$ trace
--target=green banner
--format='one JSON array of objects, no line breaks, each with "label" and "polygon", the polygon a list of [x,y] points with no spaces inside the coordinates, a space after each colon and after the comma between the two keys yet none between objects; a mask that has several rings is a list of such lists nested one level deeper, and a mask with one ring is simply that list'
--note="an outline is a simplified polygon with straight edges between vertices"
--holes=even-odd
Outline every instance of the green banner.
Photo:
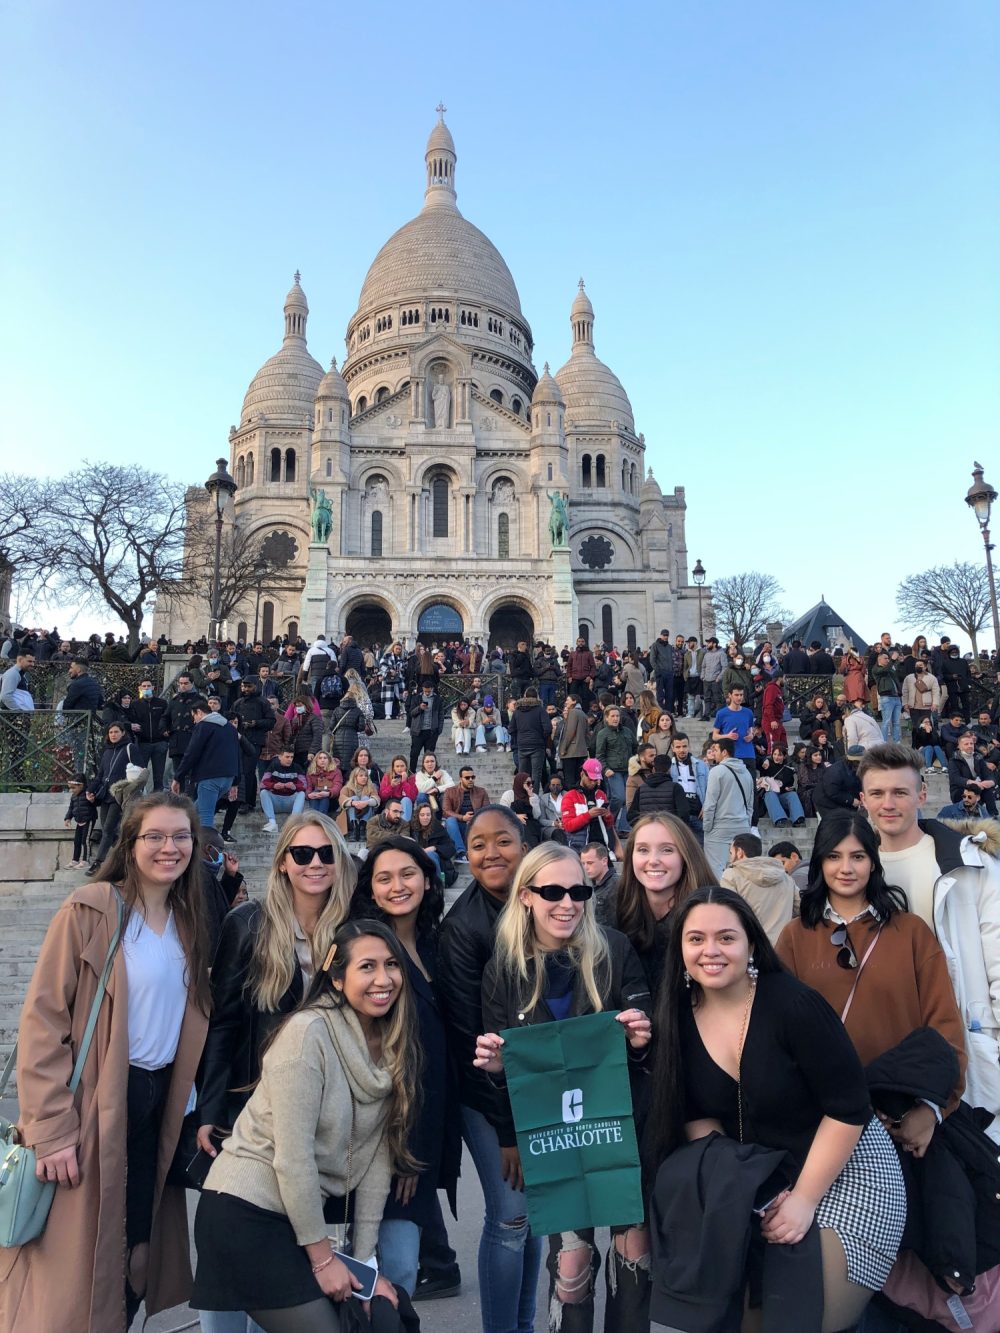
[{"label": "green banner", "polygon": [[633,1115],[624,1029],[612,1013],[602,1013],[504,1030],[503,1060],[526,1189],[530,1225],[536,1236],[583,1228],[640,1223],[643,1217],[640,1164]]}]

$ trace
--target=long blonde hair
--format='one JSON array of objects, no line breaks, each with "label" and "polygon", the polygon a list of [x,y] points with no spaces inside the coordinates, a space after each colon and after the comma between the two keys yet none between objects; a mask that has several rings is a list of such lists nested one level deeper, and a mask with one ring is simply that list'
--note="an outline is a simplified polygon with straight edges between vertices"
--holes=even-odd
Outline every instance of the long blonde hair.
[{"label": "long blonde hair", "polygon": [[357,871],[340,831],[331,819],[315,811],[307,811],[287,818],[276,845],[263,905],[263,922],[256,940],[250,970],[252,998],[257,1007],[264,1012],[273,1012],[291,985],[295,972],[295,922],[291,884],[281,866],[289,847],[303,827],[317,826],[327,835],[334,850],[334,879],[329,896],[310,939],[314,970],[318,971],[340,926],[346,919],[357,879]]},{"label": "long blonde hair", "polygon": [[[532,913],[520,902],[519,891],[531,885],[535,877],[549,865],[559,861],[571,861],[579,872],[579,882],[585,882],[585,873],[575,850],[553,842],[544,842],[527,854],[517,870],[510,893],[498,920],[495,938],[495,956],[502,971],[526,984],[533,983],[532,993],[523,1006],[528,1010],[534,1010],[542,996],[545,978],[544,951],[540,948],[535,933]],[[609,959],[605,936],[597,924],[592,899],[584,904],[584,910],[574,935],[566,942],[566,951],[582,979],[586,992],[595,1012],[603,1011],[605,999],[598,977]]]}]

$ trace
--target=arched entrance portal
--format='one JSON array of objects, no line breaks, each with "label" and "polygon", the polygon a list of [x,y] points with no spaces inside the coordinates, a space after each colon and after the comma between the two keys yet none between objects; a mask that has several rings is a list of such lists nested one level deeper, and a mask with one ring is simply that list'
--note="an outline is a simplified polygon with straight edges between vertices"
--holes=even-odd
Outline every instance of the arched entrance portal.
[{"label": "arched entrance portal", "polygon": [[516,605],[500,606],[491,616],[489,623],[489,648],[500,646],[506,650],[515,649],[519,641],[526,641],[531,648],[534,638],[534,626],[532,618],[528,612]]},{"label": "arched entrance portal", "polygon": [[376,644],[384,648],[392,642],[392,628],[390,616],[384,608],[374,603],[366,603],[355,607],[348,614],[345,627],[346,633],[350,634],[361,647],[371,647]]},{"label": "arched entrance portal", "polygon": [[428,645],[454,639],[461,639],[464,635],[464,625],[460,613],[448,603],[436,603],[428,606],[420,613],[417,626],[419,641]]}]

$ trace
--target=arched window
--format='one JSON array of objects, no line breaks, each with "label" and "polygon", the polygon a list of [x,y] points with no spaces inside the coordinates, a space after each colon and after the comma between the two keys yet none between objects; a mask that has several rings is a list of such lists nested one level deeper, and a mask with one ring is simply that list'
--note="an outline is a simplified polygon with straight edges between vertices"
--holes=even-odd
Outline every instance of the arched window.
[{"label": "arched window", "polygon": [[510,557],[510,535],[509,514],[501,513],[498,518],[497,547],[498,558],[505,559]]},{"label": "arched window", "polygon": [[254,481],[254,458],[252,453],[247,455],[247,473],[246,482],[247,486],[251,486]]},{"label": "arched window", "polygon": [[520,415],[523,409],[523,405],[521,399],[516,396],[512,398],[511,405],[511,409],[515,414]]},{"label": "arched window", "polygon": [[613,618],[612,607],[608,604],[602,605],[602,639],[606,648],[610,648],[613,644],[614,640],[613,635]]},{"label": "arched window", "polygon": [[241,454],[237,460],[236,469],[236,476],[235,478],[238,488],[243,488],[245,485],[245,457]]},{"label": "arched window", "polygon": [[633,462],[630,468],[630,493],[633,495],[637,495],[637,468],[635,463]]},{"label": "arched window", "polygon": [[299,629],[298,622],[294,621],[289,621],[288,626],[288,635],[289,639],[294,640],[298,638]]},{"label": "arched window", "polygon": [[553,467],[552,463],[547,463],[547,480],[551,482],[553,479]]},{"label": "arched window", "polygon": [[285,482],[294,482],[296,474],[296,457],[294,448],[288,448],[285,452]]},{"label": "arched window", "polygon": [[247,643],[248,627],[247,623],[240,621],[237,627],[237,636],[238,642],[245,645]]},{"label": "arched window", "polygon": [[623,492],[628,492],[629,488],[629,467],[628,462],[626,459],[622,464],[622,488]]},{"label": "arched window", "polygon": [[381,510],[374,510],[371,516],[371,556],[380,557],[383,553],[383,518]]},{"label": "arched window", "polygon": [[636,627],[630,624],[627,628],[627,645],[630,652],[634,654],[637,649],[637,634]]},{"label": "arched window", "polygon": [[583,488],[591,488],[593,484],[591,456],[588,452],[582,456],[582,472],[581,483]]},{"label": "arched window", "polygon": [[327,458],[325,466],[325,473],[328,478],[332,476],[332,458]]},{"label": "arched window", "polygon": [[434,538],[447,538],[449,534],[449,506],[450,500],[448,479],[440,475],[433,479],[431,486],[432,512],[432,534]]},{"label": "arched window", "polygon": [[280,482],[281,478],[281,451],[277,448],[272,448],[270,455],[270,482]]},{"label": "arched window", "polygon": [[380,403],[390,396],[390,392],[389,388],[385,386],[382,386],[377,389],[375,396],[375,402]]},{"label": "arched window", "polygon": [[585,622],[579,622],[578,629],[578,637],[584,640],[585,646],[589,646],[589,625]]},{"label": "arched window", "polygon": [[490,399],[496,403],[502,405],[503,403],[503,394],[499,389],[495,389],[490,392]]},{"label": "arched window", "polygon": [[355,408],[355,415],[359,415],[367,409],[368,403],[366,396],[362,395],[358,399]]},{"label": "arched window", "polygon": [[606,488],[606,471],[605,456],[599,453],[596,457],[596,487],[601,488]]},{"label": "arched window", "polygon": [[261,632],[263,641],[266,645],[270,643],[274,636],[274,603],[269,600],[265,600],[262,605],[261,611],[262,617],[262,628]]}]

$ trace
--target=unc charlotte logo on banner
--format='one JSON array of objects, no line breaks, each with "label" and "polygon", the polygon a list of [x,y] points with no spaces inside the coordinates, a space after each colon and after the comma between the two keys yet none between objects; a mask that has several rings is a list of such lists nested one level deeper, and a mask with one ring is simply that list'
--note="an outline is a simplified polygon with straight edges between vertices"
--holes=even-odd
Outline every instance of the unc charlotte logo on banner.
[{"label": "unc charlotte logo on banner", "polygon": [[642,1218],[641,1176],[633,1113],[624,1030],[611,1012],[504,1030],[504,1065],[525,1182],[529,1219],[534,1234],[543,1235],[577,1228],[638,1223]]}]

